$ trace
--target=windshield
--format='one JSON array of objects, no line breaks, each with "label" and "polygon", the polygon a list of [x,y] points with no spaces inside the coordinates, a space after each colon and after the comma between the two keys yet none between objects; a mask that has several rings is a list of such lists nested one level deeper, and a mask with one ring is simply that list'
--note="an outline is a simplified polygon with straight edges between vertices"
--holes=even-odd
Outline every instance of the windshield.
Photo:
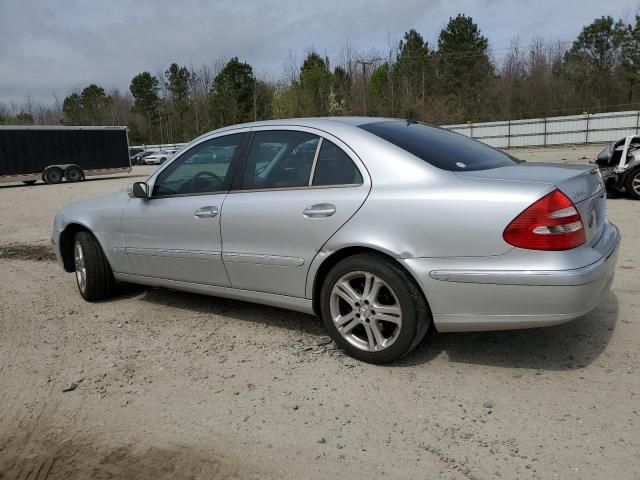
[{"label": "windshield", "polygon": [[504,152],[460,134],[441,128],[419,123],[413,121],[391,120],[360,125],[361,128],[401,148],[428,163],[443,170],[454,171],[465,171],[482,170],[518,164],[520,160]]}]

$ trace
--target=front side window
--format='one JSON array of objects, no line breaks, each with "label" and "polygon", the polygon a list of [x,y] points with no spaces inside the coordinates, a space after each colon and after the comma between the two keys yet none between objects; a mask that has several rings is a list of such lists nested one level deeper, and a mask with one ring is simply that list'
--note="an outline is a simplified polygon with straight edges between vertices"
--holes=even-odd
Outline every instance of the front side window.
[{"label": "front side window", "polygon": [[259,131],[254,134],[249,151],[241,183],[241,189],[256,189],[298,187],[307,186],[308,184],[319,140],[318,136],[304,132],[279,130],[277,131]]},{"label": "front side window", "polygon": [[317,160],[312,185],[319,186],[362,184],[363,180],[361,173],[353,162],[345,152],[330,141],[324,139],[321,146]]},{"label": "front side window", "polygon": [[153,196],[163,196],[193,194],[212,193],[228,190],[231,173],[230,165],[237,154],[246,134],[240,133],[219,137],[202,142],[184,153],[175,161],[159,174],[153,188]]}]

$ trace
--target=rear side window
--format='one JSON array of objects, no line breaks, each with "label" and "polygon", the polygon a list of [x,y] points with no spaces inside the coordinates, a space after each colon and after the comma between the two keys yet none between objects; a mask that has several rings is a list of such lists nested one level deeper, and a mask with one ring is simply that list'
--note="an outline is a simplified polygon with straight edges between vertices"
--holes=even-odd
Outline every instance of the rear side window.
[{"label": "rear side window", "polygon": [[312,185],[317,186],[362,184],[363,180],[360,172],[346,153],[330,141],[323,139],[317,161]]},{"label": "rear side window", "polygon": [[299,187],[308,185],[314,159],[319,141],[319,137],[308,133],[297,131],[259,131],[254,134],[244,170],[241,189],[258,189]]},{"label": "rear side window", "polygon": [[428,163],[443,170],[454,171],[469,171],[490,169],[517,164],[521,161],[503,152],[478,141],[445,129],[409,121],[391,120],[360,125],[361,128],[401,148]]}]

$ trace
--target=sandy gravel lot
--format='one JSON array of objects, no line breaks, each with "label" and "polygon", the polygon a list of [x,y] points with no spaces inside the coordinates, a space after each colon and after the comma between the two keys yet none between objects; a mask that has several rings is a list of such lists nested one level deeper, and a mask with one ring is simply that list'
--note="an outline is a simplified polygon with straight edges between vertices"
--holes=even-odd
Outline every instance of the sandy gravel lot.
[{"label": "sandy gravel lot", "polygon": [[[53,213],[70,201],[119,189],[153,169],[138,166],[132,175],[71,185],[0,186],[0,479],[133,478],[139,479],[210,478],[347,478],[484,479],[495,478],[640,479],[640,279],[640,202],[611,198],[607,214],[622,230],[623,244],[612,292],[596,310],[582,318],[559,327],[513,332],[432,335],[401,363],[383,368],[360,363],[341,354],[328,342],[320,322],[311,316],[250,304],[159,289],[123,287],[120,297],[104,303],[86,304],[77,293],[73,278],[51,261],[48,244]],[[599,146],[517,150],[513,153],[528,160],[586,162],[599,150]]]}]

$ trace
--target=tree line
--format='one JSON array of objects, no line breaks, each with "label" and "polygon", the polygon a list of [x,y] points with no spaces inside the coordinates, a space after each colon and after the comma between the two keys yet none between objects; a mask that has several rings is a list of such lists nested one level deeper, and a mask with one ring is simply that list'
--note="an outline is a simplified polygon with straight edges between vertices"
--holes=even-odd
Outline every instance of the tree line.
[{"label": "tree line", "polygon": [[282,77],[279,81],[258,78],[251,65],[234,57],[197,68],[172,63],[167,70],[153,74],[145,70],[132,78],[128,92],[108,91],[95,83],[51,105],[34,105],[30,100],[21,105],[0,105],[0,124],[128,125],[131,143],[173,143],[187,141],[206,131],[231,124],[264,119],[309,116],[362,115],[408,118],[439,124],[485,121],[640,108],[640,15],[631,21],[615,20],[610,16],[598,18],[584,28],[573,42],[549,43],[540,38],[525,46],[516,39],[499,57],[471,17],[461,14],[449,20],[439,34],[437,44],[431,46],[417,30],[408,30],[400,41],[390,45],[387,52],[362,53],[349,44],[339,52],[334,66],[327,57],[310,50],[301,63],[291,56],[286,63]]}]

